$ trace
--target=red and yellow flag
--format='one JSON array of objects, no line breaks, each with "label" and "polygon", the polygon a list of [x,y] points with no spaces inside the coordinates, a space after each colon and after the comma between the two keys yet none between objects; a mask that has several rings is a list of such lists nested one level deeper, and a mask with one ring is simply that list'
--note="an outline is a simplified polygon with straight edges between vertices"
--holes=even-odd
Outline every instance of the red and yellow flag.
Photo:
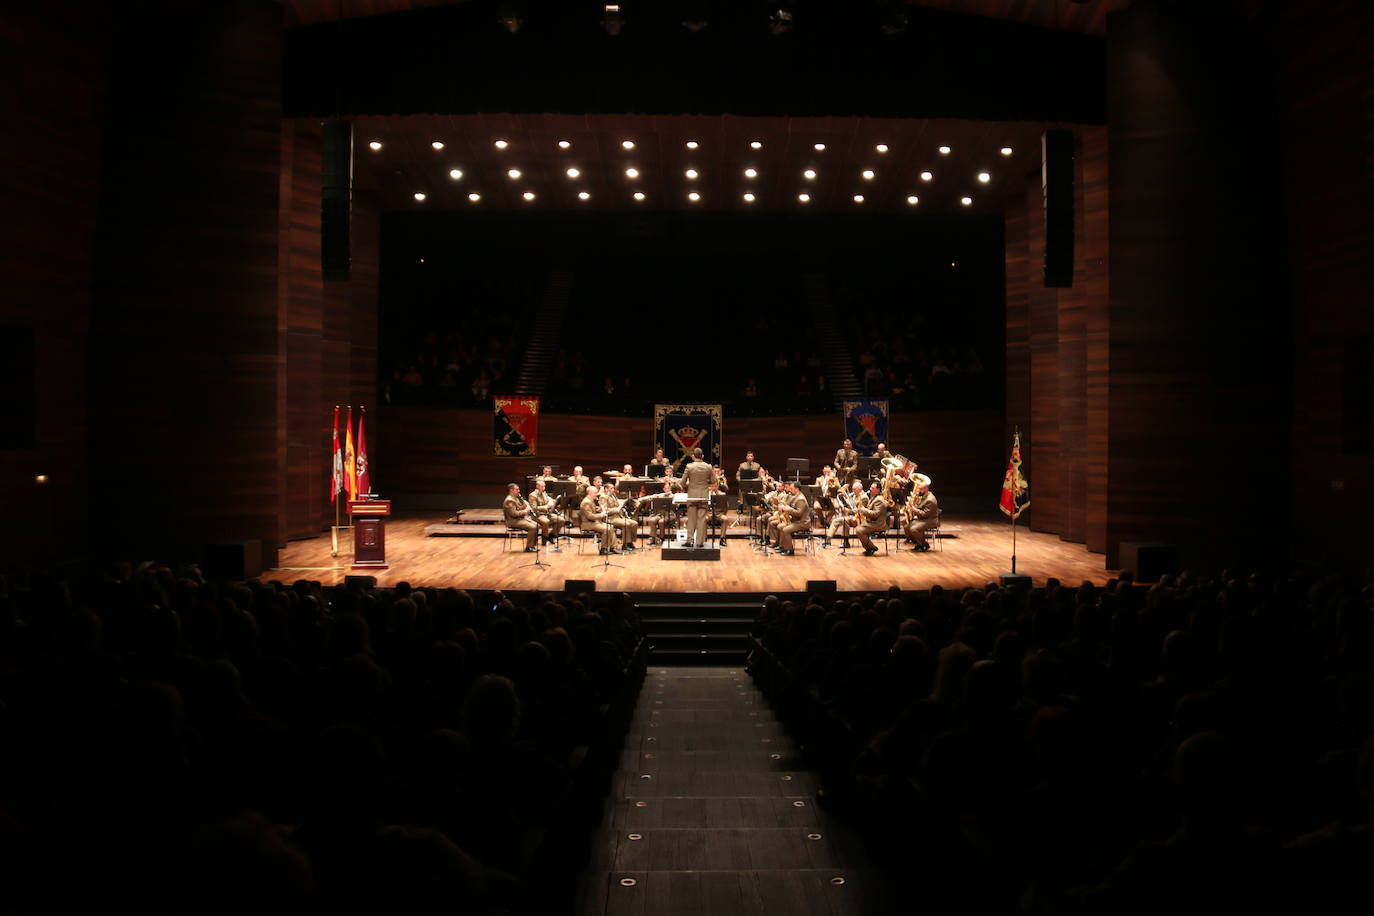
[{"label": "red and yellow flag", "polygon": [[355,454],[352,430],[352,409],[349,405],[346,423],[344,466],[347,489],[347,497],[350,502],[357,498],[357,483]]},{"label": "red and yellow flag", "polygon": [[1015,520],[1030,503],[1028,483],[1021,471],[1020,435],[1019,430],[1015,433],[1011,453],[1004,480],[999,506],[1002,512]]}]

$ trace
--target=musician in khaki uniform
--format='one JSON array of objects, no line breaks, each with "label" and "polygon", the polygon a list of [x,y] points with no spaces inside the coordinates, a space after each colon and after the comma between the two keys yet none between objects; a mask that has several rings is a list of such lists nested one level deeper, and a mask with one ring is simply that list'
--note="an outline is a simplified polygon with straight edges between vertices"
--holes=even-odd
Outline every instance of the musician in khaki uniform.
[{"label": "musician in khaki uniform", "polygon": [[828,496],[832,500],[838,496],[842,488],[839,478],[835,474],[833,467],[825,464],[820,478],[817,482],[817,498],[812,508],[816,512],[824,527],[829,528],[835,510],[824,505],[822,500]]},{"label": "musician in khaki uniform", "polygon": [[795,482],[790,482],[785,485],[787,496],[780,501],[780,507],[786,514],[789,520],[778,528],[778,536],[779,554],[789,556],[794,555],[794,536],[799,532],[807,530],[811,527],[810,517],[811,509],[805,496]]},{"label": "musician in khaki uniform", "polygon": [[539,526],[540,532],[547,542],[558,537],[566,520],[563,516],[555,511],[555,500],[547,494],[545,477],[536,478],[535,489],[531,491],[528,500],[530,506],[534,511],[533,518]]},{"label": "musician in khaki uniform", "polygon": [[864,490],[862,482],[855,480],[846,492],[842,489],[841,496],[836,499],[848,502],[852,507],[852,511],[841,508],[837,510],[832,518],[828,532],[830,537],[842,536],[846,547],[850,535],[855,527],[859,511],[868,505],[868,497]]},{"label": "musician in khaki uniform", "polygon": [[624,505],[612,487],[608,487],[601,490],[601,506],[607,514],[609,524],[619,529],[619,542],[624,552],[629,552],[635,550],[634,544],[638,531],[638,521],[628,516],[624,509]]},{"label": "musician in khaki uniform", "polygon": [[537,480],[552,481],[557,480],[557,478],[552,472],[552,466],[544,466],[541,473],[535,477],[536,482]]},{"label": "musician in khaki uniform", "polygon": [[585,497],[586,491],[591,482],[588,479],[583,473],[583,468],[580,466],[575,466],[573,470],[573,474],[567,479],[576,485],[575,494],[579,502]]},{"label": "musician in khaki uniform", "polygon": [[688,499],[700,499],[704,502],[688,504],[687,541],[689,547],[701,547],[705,545],[707,522],[710,508],[704,503],[710,492],[710,484],[713,478],[712,466],[703,460],[704,453],[701,448],[694,448],[693,459],[684,470],[682,481]]},{"label": "musician in khaki uniform", "polygon": [[594,485],[589,485],[585,495],[580,504],[581,528],[595,533],[601,540],[601,553],[618,553],[617,528],[609,523],[607,514],[601,507],[597,499],[599,491]]},{"label": "musician in khaki uniform", "polygon": [[866,506],[858,512],[860,523],[855,532],[864,549],[864,555],[872,555],[878,551],[871,541],[871,535],[875,533],[885,531],[888,526],[890,503],[883,495],[878,484],[874,483]]},{"label": "musician in khaki uniform", "polygon": [[914,544],[914,551],[927,551],[931,548],[924,532],[938,525],[939,513],[938,501],[930,489],[932,481],[927,475],[917,473],[913,475],[915,488],[909,501],[907,513],[909,517],[905,530],[907,536]]},{"label": "musician in khaki uniform", "polygon": [[683,484],[682,479],[674,475],[672,465],[665,466],[665,473],[662,478],[663,482],[671,487],[671,492],[677,493],[683,491]]},{"label": "musician in khaki uniform", "polygon": [[[651,533],[650,546],[672,539],[677,528],[677,513],[672,504],[670,499],[660,499],[656,504],[655,511],[647,519]],[[674,484],[665,481],[661,490],[661,495],[671,497],[674,492]]]},{"label": "musician in khaki uniform", "polygon": [[539,531],[539,525],[533,518],[533,510],[520,493],[519,485],[511,482],[508,486],[508,494],[503,501],[503,512],[506,524],[510,528],[523,529],[526,533],[526,552],[536,552],[536,541]]},{"label": "musician in khaki uniform", "polygon": [[843,483],[847,485],[853,481],[857,466],[858,454],[852,447],[852,440],[845,438],[842,446],[836,453],[833,464],[837,475]]},{"label": "musician in khaki uniform", "polygon": [[649,461],[649,465],[654,466],[672,467],[671,461],[665,457],[663,448],[659,448],[655,450],[653,458]]},{"label": "musician in khaki uniform", "polygon": [[763,486],[761,493],[759,510],[754,522],[756,534],[767,543],[769,540],[769,526],[778,507],[778,501],[782,494],[779,483],[775,479],[768,477],[766,471],[761,471],[761,478]]}]

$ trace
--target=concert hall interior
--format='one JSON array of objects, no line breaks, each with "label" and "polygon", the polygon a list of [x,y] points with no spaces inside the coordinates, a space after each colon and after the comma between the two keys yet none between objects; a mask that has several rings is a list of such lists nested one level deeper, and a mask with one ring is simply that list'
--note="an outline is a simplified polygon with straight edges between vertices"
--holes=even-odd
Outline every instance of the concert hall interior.
[{"label": "concert hall interior", "polygon": [[1356,0],[410,0],[20,0],[0,12],[7,81],[0,349],[0,745],[0,878],[18,912],[752,913],[1335,911],[1372,895],[1365,867],[1374,830],[1374,566],[1363,511],[1374,497],[1374,5]]}]

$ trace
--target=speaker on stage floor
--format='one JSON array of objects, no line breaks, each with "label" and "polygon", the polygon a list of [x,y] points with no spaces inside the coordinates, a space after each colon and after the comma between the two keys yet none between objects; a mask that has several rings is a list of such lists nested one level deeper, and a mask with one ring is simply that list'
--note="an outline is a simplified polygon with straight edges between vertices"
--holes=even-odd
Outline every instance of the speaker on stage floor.
[{"label": "speaker on stage floor", "polygon": [[565,579],[564,589],[565,593],[575,595],[584,592],[596,592],[596,584],[595,580]]},{"label": "speaker on stage floor", "polygon": [[1119,546],[1119,562],[1122,570],[1130,572],[1137,583],[1157,582],[1163,574],[1178,572],[1178,551],[1175,545],[1161,542],[1123,542]]},{"label": "speaker on stage floor", "polygon": [[1042,134],[1042,178],[1044,233],[1044,251],[1043,266],[1045,287],[1068,288],[1072,286],[1074,259],[1074,220],[1073,153],[1074,137],[1071,129],[1048,129]]},{"label": "speaker on stage floor", "polygon": [[376,585],[376,577],[371,575],[367,575],[345,574],[345,586],[356,584],[360,584],[365,588],[374,588]]},{"label": "speaker on stage floor", "polygon": [[351,264],[350,228],[353,174],[353,139],[351,122],[346,120],[330,120],[323,123],[322,143],[321,234],[321,264],[323,279],[327,281],[346,281],[350,278]]},{"label": "speaker on stage floor", "polygon": [[806,593],[809,597],[813,595],[823,597],[834,598],[837,591],[837,585],[835,580],[808,580],[806,589]]}]

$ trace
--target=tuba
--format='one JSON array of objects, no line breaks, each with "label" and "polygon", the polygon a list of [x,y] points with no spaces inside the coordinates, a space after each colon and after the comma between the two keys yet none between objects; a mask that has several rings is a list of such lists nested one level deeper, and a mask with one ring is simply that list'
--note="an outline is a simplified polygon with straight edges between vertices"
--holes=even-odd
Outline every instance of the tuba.
[{"label": "tuba", "polygon": [[905,485],[911,480],[911,476],[915,471],[918,465],[901,455],[892,455],[882,459],[881,465],[884,470],[883,491],[883,497],[890,502],[890,492],[893,487],[900,487]]}]

